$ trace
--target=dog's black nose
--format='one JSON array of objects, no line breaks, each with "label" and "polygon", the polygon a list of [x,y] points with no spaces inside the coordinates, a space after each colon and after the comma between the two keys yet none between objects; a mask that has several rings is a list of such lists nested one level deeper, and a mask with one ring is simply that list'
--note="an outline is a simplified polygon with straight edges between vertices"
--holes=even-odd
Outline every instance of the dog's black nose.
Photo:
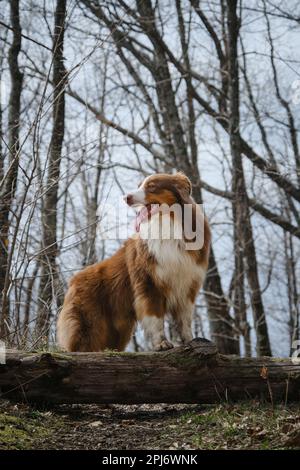
[{"label": "dog's black nose", "polygon": [[129,206],[133,204],[133,195],[129,194],[127,195],[125,195],[124,198],[125,201]]}]

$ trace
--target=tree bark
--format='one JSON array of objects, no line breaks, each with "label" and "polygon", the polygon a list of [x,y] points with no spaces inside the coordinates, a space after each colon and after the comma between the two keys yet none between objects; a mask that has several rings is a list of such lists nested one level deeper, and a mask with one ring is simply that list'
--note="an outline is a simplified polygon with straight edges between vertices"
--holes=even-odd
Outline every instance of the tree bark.
[{"label": "tree bark", "polygon": [[221,282],[221,278],[217,266],[213,249],[211,247],[209,262],[208,271],[204,285],[204,289],[207,306],[210,328],[211,337],[216,344],[219,351],[223,354],[239,354],[239,341],[238,336],[234,330],[233,320],[230,316],[228,302],[224,294]]},{"label": "tree bark", "polygon": [[[256,349],[258,355],[271,355],[271,351],[266,320],[258,275],[255,246],[254,242],[245,180],[242,161],[242,148],[239,130],[240,124],[239,97],[238,41],[240,25],[240,20],[237,15],[237,0],[227,0],[228,18],[229,68],[229,130],[230,144],[232,159],[232,185],[234,197],[233,204],[234,230],[235,270],[237,278],[237,282],[235,282],[235,288],[238,293],[237,297],[241,299],[243,295],[243,286],[239,286],[243,279],[243,258],[245,261],[245,269],[251,293],[251,302],[254,320],[254,324],[257,338]],[[244,335],[245,341],[249,341],[246,313],[240,312],[239,322]]]},{"label": "tree bark", "polygon": [[11,46],[9,50],[8,60],[11,82],[11,88],[9,102],[9,109],[8,124],[9,140],[8,144],[9,150],[9,163],[7,172],[5,178],[3,188],[0,193],[0,292],[1,298],[0,307],[1,311],[0,320],[0,337],[7,338],[9,331],[8,325],[9,321],[9,298],[8,294],[9,286],[9,273],[10,269],[9,262],[9,237],[10,215],[11,209],[15,194],[17,181],[19,161],[19,131],[20,121],[21,95],[23,79],[23,74],[20,70],[18,62],[18,58],[21,48],[21,30],[19,14],[19,0],[10,0],[10,12],[11,24],[13,32],[13,38]]},{"label": "tree bark", "polygon": [[48,167],[47,190],[45,196],[44,205],[42,213],[43,233],[43,255],[41,259],[41,280],[39,290],[39,308],[36,327],[36,335],[42,337],[46,343],[48,340],[51,317],[51,305],[57,293],[58,282],[57,265],[57,210],[61,155],[64,136],[65,106],[65,91],[66,73],[63,54],[64,46],[64,38],[66,11],[66,0],[58,0],[55,15],[54,41],[53,46],[53,96],[54,100],[53,105],[53,124]]},{"label": "tree bark", "polygon": [[245,295],[245,267],[244,258],[245,254],[244,249],[244,230],[245,218],[248,214],[246,192],[242,162],[241,148],[239,136],[240,119],[239,102],[239,76],[237,52],[237,44],[239,33],[239,20],[236,14],[237,2],[233,1],[228,9],[228,32],[229,56],[228,60],[229,64],[229,104],[230,102],[229,129],[230,145],[232,160],[232,190],[233,196],[232,205],[232,209],[234,225],[234,264],[235,262],[233,287],[234,293],[234,306],[235,318],[238,329],[244,341],[244,347],[246,356],[251,356],[250,328],[247,319],[247,313]]},{"label": "tree bark", "polygon": [[17,351],[7,351],[6,364],[0,364],[0,385],[2,398],[22,400],[35,403],[41,402],[54,403],[125,403],[129,404],[146,403],[214,403],[252,399],[257,399],[276,402],[300,401],[300,363],[293,363],[292,359],[252,358],[240,358],[236,356],[222,356],[218,354],[214,344],[204,339],[199,338],[186,345],[165,352],[153,353],[121,353],[115,352],[93,353],[29,353]]}]

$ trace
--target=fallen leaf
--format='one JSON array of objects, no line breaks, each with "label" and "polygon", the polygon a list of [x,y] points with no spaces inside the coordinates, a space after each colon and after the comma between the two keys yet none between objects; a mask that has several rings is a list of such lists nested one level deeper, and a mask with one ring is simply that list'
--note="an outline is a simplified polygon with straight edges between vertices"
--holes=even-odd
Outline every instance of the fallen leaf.
[{"label": "fallen leaf", "polygon": [[98,427],[103,424],[102,421],[95,421],[90,423],[87,425],[90,427]]},{"label": "fallen leaf", "polygon": [[268,377],[268,370],[266,366],[263,366],[261,370],[260,376],[264,379],[267,379]]}]

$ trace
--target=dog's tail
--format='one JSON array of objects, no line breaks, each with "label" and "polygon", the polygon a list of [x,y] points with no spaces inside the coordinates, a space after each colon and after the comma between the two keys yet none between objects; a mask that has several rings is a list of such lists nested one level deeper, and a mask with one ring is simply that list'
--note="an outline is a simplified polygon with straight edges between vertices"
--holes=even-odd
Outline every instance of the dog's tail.
[{"label": "dog's tail", "polygon": [[63,307],[59,315],[57,323],[57,342],[60,347],[65,350],[69,352],[83,351],[83,341],[82,334],[83,330],[82,325],[82,313],[81,308],[75,300],[75,294],[74,289],[71,285],[65,298]]}]

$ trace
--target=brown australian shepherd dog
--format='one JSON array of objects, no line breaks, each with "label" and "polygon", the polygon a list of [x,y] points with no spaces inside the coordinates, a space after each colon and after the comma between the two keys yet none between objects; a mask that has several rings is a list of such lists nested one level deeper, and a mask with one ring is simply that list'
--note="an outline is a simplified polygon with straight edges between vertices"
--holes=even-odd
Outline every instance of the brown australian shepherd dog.
[{"label": "brown australian shepherd dog", "polygon": [[[164,319],[167,314],[173,315],[181,342],[189,342],[192,338],[192,315],[197,294],[203,283],[208,264],[210,241],[210,231],[207,220],[191,195],[191,182],[184,174],[178,173],[174,175],[157,174],[147,177],[136,191],[124,197],[127,205],[139,208],[136,219],[136,232],[111,258],[86,268],[72,278],[57,325],[57,337],[59,345],[68,351],[102,351],[107,348],[122,351],[129,342],[137,322],[140,321],[145,331],[145,338],[154,350],[165,350],[174,346],[167,340],[164,329]],[[189,204],[193,228],[198,220],[202,238],[202,244],[196,249],[187,242],[184,229],[181,237],[173,234],[178,228],[182,229],[184,222],[182,214],[165,210],[174,205],[182,209]],[[164,227],[166,220],[172,229],[168,236],[164,236]],[[159,235],[149,237],[149,229]]]}]

